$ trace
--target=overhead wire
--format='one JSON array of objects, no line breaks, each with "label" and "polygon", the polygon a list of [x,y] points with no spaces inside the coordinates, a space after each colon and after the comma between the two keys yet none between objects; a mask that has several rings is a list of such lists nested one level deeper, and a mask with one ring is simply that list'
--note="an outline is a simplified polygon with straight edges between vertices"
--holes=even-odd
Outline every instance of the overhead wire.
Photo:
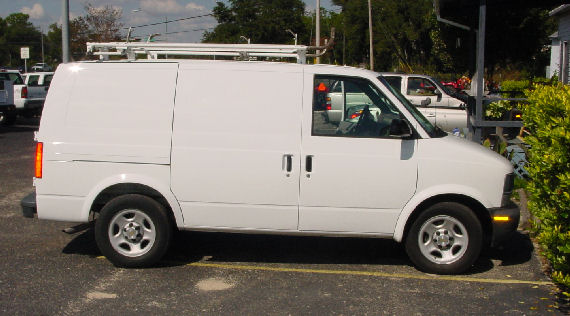
[{"label": "overhead wire", "polygon": [[188,17],[184,18],[176,19],[168,21],[164,21],[152,23],[141,25],[135,26],[125,27],[122,29],[126,29],[133,28],[131,29],[137,28],[157,25],[169,23],[182,21],[187,20],[204,17],[211,16],[213,16],[213,13],[209,13],[207,14],[206,14],[195,16]]}]

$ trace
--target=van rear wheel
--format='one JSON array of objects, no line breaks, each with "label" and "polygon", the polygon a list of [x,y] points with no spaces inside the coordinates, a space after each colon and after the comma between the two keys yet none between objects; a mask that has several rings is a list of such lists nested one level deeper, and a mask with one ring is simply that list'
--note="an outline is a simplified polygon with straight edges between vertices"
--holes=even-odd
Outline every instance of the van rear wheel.
[{"label": "van rear wheel", "polygon": [[470,268],[479,256],[482,246],[482,227],[477,217],[470,208],[456,202],[442,202],[429,207],[416,218],[409,230],[405,243],[406,252],[413,263],[423,272],[442,274],[455,274],[463,272]]},{"label": "van rear wheel", "polygon": [[172,227],[166,209],[158,202],[147,196],[135,194],[128,194],[113,199],[104,206],[95,224],[95,236],[96,242],[102,254],[106,257],[115,265],[121,267],[134,268],[151,266],[160,260],[167,250],[172,234]]}]

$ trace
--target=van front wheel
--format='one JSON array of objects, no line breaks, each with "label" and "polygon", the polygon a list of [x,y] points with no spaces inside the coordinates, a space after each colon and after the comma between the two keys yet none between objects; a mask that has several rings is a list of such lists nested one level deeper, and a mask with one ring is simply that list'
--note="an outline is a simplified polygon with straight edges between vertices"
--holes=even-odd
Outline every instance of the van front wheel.
[{"label": "van front wheel", "polygon": [[482,247],[482,229],[481,224],[472,210],[461,204],[453,202],[442,202],[431,206],[418,216],[410,228],[405,243],[406,251],[412,262],[421,270],[429,273],[446,274],[454,274],[463,272],[471,267],[479,255]]},{"label": "van front wheel", "polygon": [[103,255],[109,259],[114,265],[121,267],[134,268],[151,266],[161,259],[167,250],[172,234],[172,230],[166,210],[160,203],[147,196],[135,194],[128,194],[113,199],[104,206],[95,224],[95,238],[98,246]]}]

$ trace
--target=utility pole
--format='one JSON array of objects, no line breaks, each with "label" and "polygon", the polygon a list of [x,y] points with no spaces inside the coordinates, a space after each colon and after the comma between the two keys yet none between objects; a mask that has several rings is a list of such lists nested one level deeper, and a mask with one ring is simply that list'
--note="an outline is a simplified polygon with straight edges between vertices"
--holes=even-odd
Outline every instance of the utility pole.
[{"label": "utility pole", "polygon": [[40,28],[41,44],[41,49],[42,63],[45,63],[44,56],[44,49],[43,32],[41,26]]},{"label": "utility pole", "polygon": [[368,4],[369,22],[369,32],[370,52],[370,70],[374,70],[373,50],[373,39],[372,20],[372,15],[371,4],[371,0],[368,0]]},{"label": "utility pole", "polygon": [[68,63],[69,61],[69,0],[62,0],[63,13],[62,16],[62,62],[64,63]]},{"label": "utility pole", "polygon": [[[320,46],[320,0],[316,0],[316,41],[315,46]],[[319,64],[320,62],[320,57],[316,57],[316,63]],[[320,52],[320,50],[317,50],[316,52],[317,56]]]}]

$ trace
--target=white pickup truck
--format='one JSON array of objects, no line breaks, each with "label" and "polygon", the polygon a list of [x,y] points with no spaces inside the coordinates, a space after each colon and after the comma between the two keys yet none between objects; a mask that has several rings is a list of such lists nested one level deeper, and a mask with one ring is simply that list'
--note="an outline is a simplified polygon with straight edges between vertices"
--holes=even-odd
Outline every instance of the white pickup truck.
[{"label": "white pickup truck", "polygon": [[7,125],[13,122],[14,117],[15,119],[14,94],[12,80],[4,73],[0,73],[0,125]]},{"label": "white pickup truck", "polygon": [[404,96],[413,105],[433,124],[438,126],[445,131],[451,131],[456,128],[462,129],[467,127],[467,113],[466,109],[467,97],[456,93],[441,85],[438,80],[426,75],[390,73],[383,73],[382,75],[390,85]]},{"label": "white pickup truck", "polygon": [[[466,99],[462,100],[442,86],[438,84],[436,80],[428,76],[422,75],[392,74],[391,73],[382,75],[393,88],[413,105],[433,124],[438,126],[445,131],[450,132],[455,128],[462,129],[467,127]],[[325,111],[327,120],[332,123],[338,123],[353,120],[359,116],[359,112],[367,105],[371,105],[371,100],[367,97],[365,92],[361,91],[356,86],[351,86],[349,82],[340,81],[332,84],[329,92],[326,97]]]},{"label": "white pickup truck", "polygon": [[15,101],[16,109],[19,115],[26,117],[30,117],[41,114],[48,90],[54,74],[53,72],[36,72],[34,73],[27,73],[23,75],[24,86],[19,87],[15,87],[15,93],[16,97]]}]

